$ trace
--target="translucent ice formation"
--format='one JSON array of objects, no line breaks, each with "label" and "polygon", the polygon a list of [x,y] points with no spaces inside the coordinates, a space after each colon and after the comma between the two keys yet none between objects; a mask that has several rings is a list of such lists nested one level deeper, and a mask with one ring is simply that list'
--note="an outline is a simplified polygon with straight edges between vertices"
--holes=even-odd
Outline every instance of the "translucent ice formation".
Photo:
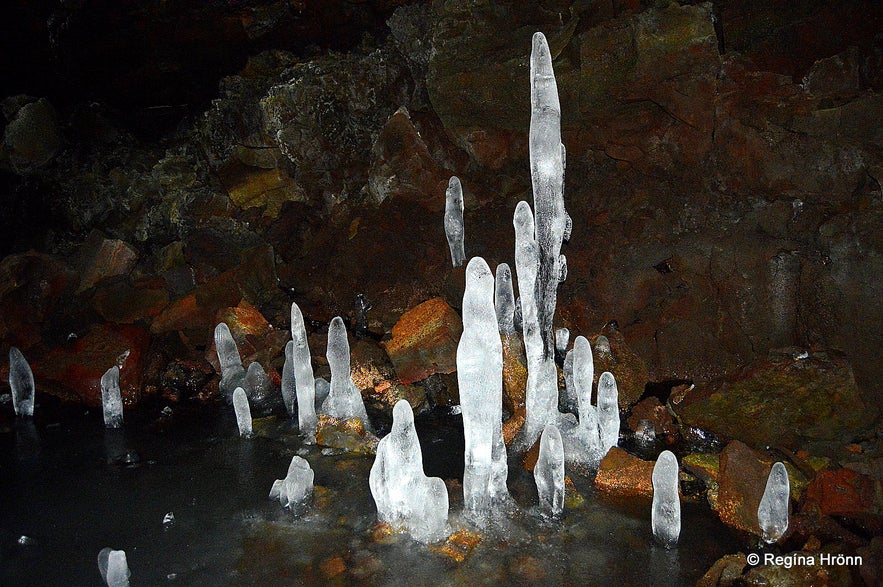
[{"label": "translucent ice formation", "polygon": [[764,492],[758,508],[758,521],[762,534],[763,540],[770,544],[777,541],[783,536],[789,525],[789,505],[790,483],[786,468],[782,462],[776,462],[770,471]]},{"label": "translucent ice formation", "polygon": [[244,437],[250,437],[253,433],[251,411],[246,394],[242,387],[237,387],[233,393],[232,399],[240,435]]},{"label": "translucent ice formation", "polygon": [[[598,410],[591,402],[594,373],[593,359],[590,345],[585,337],[580,336],[575,339],[572,352],[573,360],[573,383],[576,393],[579,418],[579,423],[575,434],[577,438],[577,447],[576,454],[568,455],[568,458],[591,468],[596,467],[607,450],[602,451],[602,444]],[[618,410],[617,412],[616,429],[618,435]]]},{"label": "translucent ice formation", "polygon": [[99,552],[97,561],[100,573],[105,583],[110,587],[129,587],[130,572],[128,568],[125,551],[121,550],[114,550],[110,548],[104,548]]},{"label": "translucent ice formation", "polygon": [[557,427],[548,424],[541,435],[538,458],[534,470],[534,476],[539,497],[540,510],[547,515],[554,517],[560,516],[564,507],[564,448],[561,435]]},{"label": "translucent ice formation", "polygon": [[17,347],[11,347],[9,351],[9,382],[11,389],[14,410],[17,416],[32,417],[34,409],[35,387],[33,373],[28,363],[21,352]]},{"label": "translucent ice formation", "polygon": [[288,341],[284,349],[284,362],[281,377],[281,392],[284,405],[289,416],[294,416],[296,407],[296,384],[294,375],[293,356],[293,351],[294,341]]},{"label": "translucent ice formation", "polygon": [[294,456],[291,461],[285,478],[274,481],[269,494],[269,499],[278,499],[282,506],[298,513],[305,507],[313,493],[314,473],[307,461],[299,456]]},{"label": "translucent ice formation", "polygon": [[466,283],[462,306],[463,332],[458,345],[456,360],[465,438],[464,503],[467,513],[474,517],[485,518],[495,513],[496,505],[510,500],[506,484],[508,470],[502,432],[502,348],[494,305],[494,277],[484,259],[475,256],[468,264],[466,270]]},{"label": "translucent ice formation", "polygon": [[315,399],[316,395],[314,374],[311,363],[311,355],[309,350],[302,312],[296,304],[292,302],[291,313],[292,358],[292,365],[296,388],[299,426],[301,433],[310,436],[315,434],[318,420],[315,409]]},{"label": "translucent ice formation", "polygon": [[681,526],[681,516],[678,483],[679,468],[676,458],[672,452],[666,450],[660,454],[653,469],[652,478],[653,492],[651,518],[652,533],[657,542],[666,548],[672,548],[677,544]]},{"label": "translucent ice formation", "polygon": [[562,327],[555,330],[555,345],[556,359],[563,360],[565,356],[570,338],[570,332],[568,328]]},{"label": "translucent ice formation", "polygon": [[551,53],[545,36],[538,31],[533,37],[530,61],[531,99],[531,117],[529,135],[530,166],[534,197],[535,237],[538,248],[537,307],[544,356],[552,357],[554,346],[552,324],[556,304],[558,283],[566,277],[566,264],[560,250],[571,223],[564,207],[563,189],[565,158],[560,131],[561,111],[556,82],[552,66]]},{"label": "translucent ice formation", "polygon": [[120,381],[120,371],[119,367],[115,365],[109,369],[101,378],[100,383],[102,398],[102,403],[104,420],[106,428],[120,428],[123,424],[123,406],[119,381]]},{"label": "translucent ice formation", "polygon": [[246,374],[236,343],[226,323],[221,322],[216,326],[214,334],[216,350],[218,355],[221,372],[221,380],[219,384],[219,389],[222,395],[229,397],[237,387],[243,386]]},{"label": "translucent ice formation", "polygon": [[500,333],[506,335],[510,335],[515,333],[514,315],[515,309],[515,303],[513,285],[510,267],[505,263],[501,263],[496,267],[495,294],[494,302]]},{"label": "translucent ice formation", "polygon": [[413,411],[407,400],[401,400],[394,405],[392,430],[381,440],[377,448],[377,454],[369,476],[369,485],[378,510],[378,519],[396,528],[408,531],[415,540],[426,543],[439,541],[447,536],[448,496],[444,483],[439,477],[427,478],[423,471],[421,449],[414,425]]},{"label": "translucent ice formation", "polygon": [[603,372],[599,379],[597,389],[597,403],[601,442],[601,456],[606,455],[610,448],[617,445],[619,436],[620,420],[618,402],[618,389],[613,375],[609,372]]},{"label": "translucent ice formation", "polygon": [[329,327],[326,357],[331,370],[331,379],[329,393],[322,407],[322,412],[332,417],[340,419],[359,418],[368,428],[369,422],[361,394],[352,382],[350,364],[350,350],[345,326],[341,317],[335,317]]},{"label": "translucent ice formation", "polygon": [[464,206],[462,188],[460,181],[456,176],[452,176],[446,191],[446,202],[444,220],[444,225],[452,259],[453,267],[460,267],[465,260],[464,243],[465,226],[463,216]]}]

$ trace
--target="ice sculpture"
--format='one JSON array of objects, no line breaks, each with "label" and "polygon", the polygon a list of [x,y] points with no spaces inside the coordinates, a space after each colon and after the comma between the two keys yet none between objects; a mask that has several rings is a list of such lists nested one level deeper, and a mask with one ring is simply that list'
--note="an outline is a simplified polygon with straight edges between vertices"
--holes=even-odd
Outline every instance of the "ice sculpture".
[{"label": "ice sculpture", "polygon": [[100,380],[104,421],[107,428],[120,428],[123,424],[123,406],[119,381],[120,381],[120,368],[116,365],[107,370]]},{"label": "ice sculpture", "polygon": [[462,188],[460,181],[456,176],[452,176],[446,191],[446,200],[444,220],[444,225],[452,259],[453,267],[460,267],[465,260],[464,243],[465,226],[463,216],[464,206]]},{"label": "ice sculpture", "polygon": [[219,390],[225,397],[229,397],[236,388],[244,384],[246,372],[242,365],[242,361],[235,341],[226,323],[222,322],[216,326],[214,334],[215,344],[221,371],[221,380],[219,384]]},{"label": "ice sculpture", "polygon": [[566,262],[560,252],[563,241],[569,237],[570,220],[564,208],[563,190],[565,154],[560,131],[561,111],[549,46],[544,35],[538,31],[533,37],[530,61],[531,98],[531,116],[529,134],[529,158],[534,200],[535,232],[539,260],[536,293],[537,315],[543,346],[544,357],[552,358],[554,346],[552,323],[556,304],[558,283],[566,277]]},{"label": "ice sculpture", "polygon": [[541,435],[538,458],[534,470],[534,476],[538,492],[540,509],[544,513],[553,517],[561,516],[564,506],[564,448],[561,435],[557,427],[548,424]]},{"label": "ice sculpture", "polygon": [[677,544],[681,526],[681,513],[678,486],[679,467],[676,458],[672,452],[666,450],[660,454],[653,469],[652,478],[653,492],[651,518],[652,533],[657,542],[666,548],[672,548]]},{"label": "ice sculpture", "polygon": [[494,302],[500,334],[511,335],[515,333],[514,315],[515,311],[515,303],[513,286],[511,272],[509,265],[505,263],[501,263],[496,267],[495,290],[495,295]]},{"label": "ice sculpture", "polygon": [[237,387],[234,392],[232,398],[235,413],[239,430],[240,436],[245,437],[250,437],[253,433],[251,411],[246,393],[242,387]]},{"label": "ice sculpture", "polygon": [[775,462],[769,474],[764,492],[757,511],[758,523],[762,532],[762,537],[764,541],[771,544],[777,541],[783,536],[789,525],[789,505],[790,483],[786,468],[782,462]]},{"label": "ice sculpture", "polygon": [[110,587],[129,587],[130,572],[128,568],[125,551],[121,550],[114,550],[110,548],[104,548],[99,552],[97,560],[100,574],[105,583]]},{"label": "ice sculpture", "polygon": [[11,389],[14,410],[17,416],[33,417],[35,394],[35,385],[32,371],[22,352],[16,347],[10,347],[9,354],[9,383]]},{"label": "ice sculpture", "polygon": [[329,327],[326,357],[331,370],[331,379],[329,393],[322,406],[322,412],[332,417],[340,419],[360,418],[365,426],[369,427],[369,422],[360,391],[356,388],[351,379],[350,358],[350,349],[344,323],[341,317],[334,317]]},{"label": "ice sculpture", "polygon": [[285,478],[274,481],[269,494],[269,499],[278,499],[282,506],[298,513],[305,507],[313,493],[314,473],[307,461],[299,456],[294,456],[291,461]]},{"label": "ice sculpture", "polygon": [[408,531],[415,540],[424,543],[435,542],[447,537],[448,497],[444,483],[439,477],[427,478],[423,470],[421,449],[415,428],[412,408],[406,400],[399,400],[394,407],[392,430],[379,442],[376,458],[369,475],[369,485],[378,510],[378,519],[396,528]]},{"label": "ice sculpture", "polygon": [[[299,430],[309,438],[315,434],[318,420],[315,408],[315,401],[316,395],[314,374],[311,363],[311,357],[302,312],[296,304],[292,302],[291,313],[292,363],[297,399]],[[349,351],[347,347],[347,357]]]},{"label": "ice sculpture", "polygon": [[506,484],[508,470],[502,432],[502,343],[499,335],[494,304],[494,277],[485,261],[480,257],[473,257],[466,267],[466,283],[462,306],[463,332],[458,345],[456,360],[465,438],[464,503],[467,513],[475,518],[487,518],[498,510],[497,505],[510,500]]},{"label": "ice sculpture", "polygon": [[611,447],[616,446],[618,442],[620,423],[618,400],[618,390],[614,376],[609,372],[603,372],[599,379],[597,389],[597,404],[601,446],[601,456],[605,455]]}]

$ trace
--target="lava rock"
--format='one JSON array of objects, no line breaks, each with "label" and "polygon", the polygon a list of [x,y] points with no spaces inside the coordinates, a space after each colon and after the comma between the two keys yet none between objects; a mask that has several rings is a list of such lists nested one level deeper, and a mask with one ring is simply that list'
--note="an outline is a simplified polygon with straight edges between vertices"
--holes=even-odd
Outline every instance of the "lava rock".
[{"label": "lava rock", "polygon": [[58,116],[51,104],[44,98],[35,99],[24,96],[13,96],[3,101],[3,110],[8,121],[5,128],[0,146],[0,168],[5,168],[19,174],[28,174],[46,166],[54,157],[62,146],[63,138],[57,120]]},{"label": "lava rock", "polygon": [[457,346],[462,330],[462,321],[455,311],[441,298],[433,298],[407,311],[392,329],[392,339],[383,344],[401,383],[408,384],[422,380],[435,373],[450,373],[456,370],[456,354]]},{"label": "lava rock", "polygon": [[621,497],[639,497],[652,498],[653,493],[652,480],[652,474],[655,462],[642,460],[617,447],[612,447],[601,461],[595,481],[595,486],[600,490]]}]

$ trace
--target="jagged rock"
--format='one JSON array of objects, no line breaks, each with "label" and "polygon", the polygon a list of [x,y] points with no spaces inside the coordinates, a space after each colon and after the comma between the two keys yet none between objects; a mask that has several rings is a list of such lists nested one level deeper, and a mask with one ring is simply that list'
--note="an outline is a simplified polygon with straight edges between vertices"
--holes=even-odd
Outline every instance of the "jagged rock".
[{"label": "jagged rock", "polygon": [[726,555],[716,561],[708,571],[700,578],[694,587],[732,587],[737,581],[741,579],[743,572],[748,565],[745,554],[740,553],[738,554]]},{"label": "jagged rock", "polygon": [[[643,395],[646,383],[650,380],[649,371],[645,362],[630,347],[626,342],[622,333],[616,326],[608,325],[597,335],[591,339],[592,343],[595,378],[595,386],[599,377],[606,371],[613,373],[617,383],[620,410],[624,411],[633,404]],[[596,347],[599,336],[605,336],[608,342],[607,346]]]},{"label": "jagged rock", "polygon": [[35,99],[22,96],[13,96],[3,101],[3,109],[7,121],[0,146],[0,167],[7,169],[19,174],[27,174],[47,165],[53,158],[61,147],[63,138],[57,122],[57,114],[46,98]]},{"label": "jagged rock", "polygon": [[825,97],[842,100],[854,97],[860,93],[861,89],[860,69],[861,65],[861,51],[854,46],[837,55],[816,61],[803,79],[801,86],[811,94],[821,98]]},{"label": "jagged rock", "polygon": [[141,321],[146,321],[157,315],[168,305],[169,299],[168,293],[161,281],[158,283],[149,281],[132,283],[125,279],[99,284],[91,300],[92,305],[101,317],[110,322],[125,324],[129,324]]},{"label": "jagged rock", "polygon": [[[761,565],[747,571],[738,584],[750,587],[757,587],[773,585],[824,585],[830,587],[849,587],[854,585],[849,565],[821,564],[821,552],[804,550],[788,553],[784,556],[793,557],[791,561],[808,561],[803,564],[783,564]],[[841,554],[826,548],[827,554]]]},{"label": "jagged rock", "polygon": [[138,252],[123,240],[106,238],[97,231],[93,231],[84,243],[80,255],[80,271],[81,275],[78,293],[89,289],[105,278],[127,274],[131,271],[138,259]]},{"label": "jagged rock", "polygon": [[601,461],[595,481],[595,486],[602,491],[622,497],[639,497],[652,498],[653,493],[652,476],[655,461],[646,461],[634,456],[619,448],[614,446],[607,453]]},{"label": "jagged rock", "polygon": [[124,405],[132,408],[144,398],[143,375],[146,364],[150,337],[146,329],[133,325],[98,324],[68,346],[55,348],[33,365],[35,377],[53,382],[46,390],[67,401],[78,402],[97,409],[102,406],[100,383],[101,376],[111,367],[118,364],[125,354],[125,361],[120,372],[120,386]]},{"label": "jagged rock", "polygon": [[738,439],[754,447],[784,446],[793,450],[808,443],[823,441],[839,441],[845,445],[867,422],[868,414],[858,391],[851,367],[846,361],[829,354],[813,353],[801,359],[788,354],[758,362],[728,377],[697,386],[682,398],[671,397],[670,404],[683,424],[711,432],[723,438]]},{"label": "jagged rock", "polygon": [[320,414],[316,438],[316,442],[321,446],[340,449],[350,452],[372,455],[376,454],[376,449],[379,439],[365,429],[364,425],[359,418],[354,418],[342,420]]},{"label": "jagged rock", "polygon": [[883,528],[883,484],[869,477],[844,468],[833,470],[826,470],[819,472],[806,489],[804,502],[801,507],[802,510],[813,510],[821,514],[852,520],[854,524],[862,525],[880,533]]},{"label": "jagged rock", "polygon": [[407,400],[415,414],[419,414],[430,407],[424,387],[417,385],[407,385],[398,380],[394,374],[392,366],[384,351],[375,342],[360,338],[351,344],[351,377],[353,382],[360,391],[366,404],[377,410],[390,414],[396,402],[403,399]]},{"label": "jagged rock", "polygon": [[422,380],[435,373],[453,373],[456,369],[456,349],[462,330],[462,321],[455,311],[441,298],[433,298],[407,311],[392,329],[392,338],[384,346],[399,379],[402,383],[407,384]]},{"label": "jagged rock", "polygon": [[505,409],[513,414],[519,409],[525,408],[525,398],[527,378],[527,360],[521,335],[517,334],[509,335],[501,334],[503,353],[503,400]]},{"label": "jagged rock", "polygon": [[657,438],[662,438],[671,443],[676,439],[678,431],[677,426],[667,408],[659,402],[659,399],[655,397],[648,397],[633,406],[629,417],[627,421],[629,428],[634,431],[638,430],[639,426],[642,421],[648,421],[653,424],[655,432]]}]

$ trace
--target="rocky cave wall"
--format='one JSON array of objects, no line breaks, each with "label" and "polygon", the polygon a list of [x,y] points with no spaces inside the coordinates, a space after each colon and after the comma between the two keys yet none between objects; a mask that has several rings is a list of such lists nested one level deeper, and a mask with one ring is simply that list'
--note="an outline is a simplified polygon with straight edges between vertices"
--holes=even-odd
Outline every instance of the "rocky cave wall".
[{"label": "rocky cave wall", "polygon": [[550,39],[561,97],[567,161],[565,201],[575,226],[566,251],[570,275],[559,291],[558,322],[577,333],[596,333],[613,320],[652,381],[711,381],[765,358],[772,349],[799,347],[845,357],[870,416],[883,399],[881,213],[883,10],[878,2],[609,2],[571,1],[265,2],[147,2],[13,3],[10,14],[32,34],[9,38],[22,58],[6,78],[0,188],[5,213],[0,220],[0,347],[19,346],[34,364],[39,389],[67,399],[97,403],[97,379],[122,350],[131,350],[122,381],[127,402],[213,394],[212,329],[221,318],[231,322],[246,356],[280,371],[289,304],[297,300],[311,322],[313,355],[323,354],[322,327],[336,314],[352,317],[357,293],[370,300],[369,325],[381,338],[408,309],[436,296],[459,308],[463,273],[451,269],[442,223],[445,187],[452,173],[465,185],[466,255],[512,264],[512,213],[518,200],[530,199],[527,160],[529,38],[538,29]]}]

